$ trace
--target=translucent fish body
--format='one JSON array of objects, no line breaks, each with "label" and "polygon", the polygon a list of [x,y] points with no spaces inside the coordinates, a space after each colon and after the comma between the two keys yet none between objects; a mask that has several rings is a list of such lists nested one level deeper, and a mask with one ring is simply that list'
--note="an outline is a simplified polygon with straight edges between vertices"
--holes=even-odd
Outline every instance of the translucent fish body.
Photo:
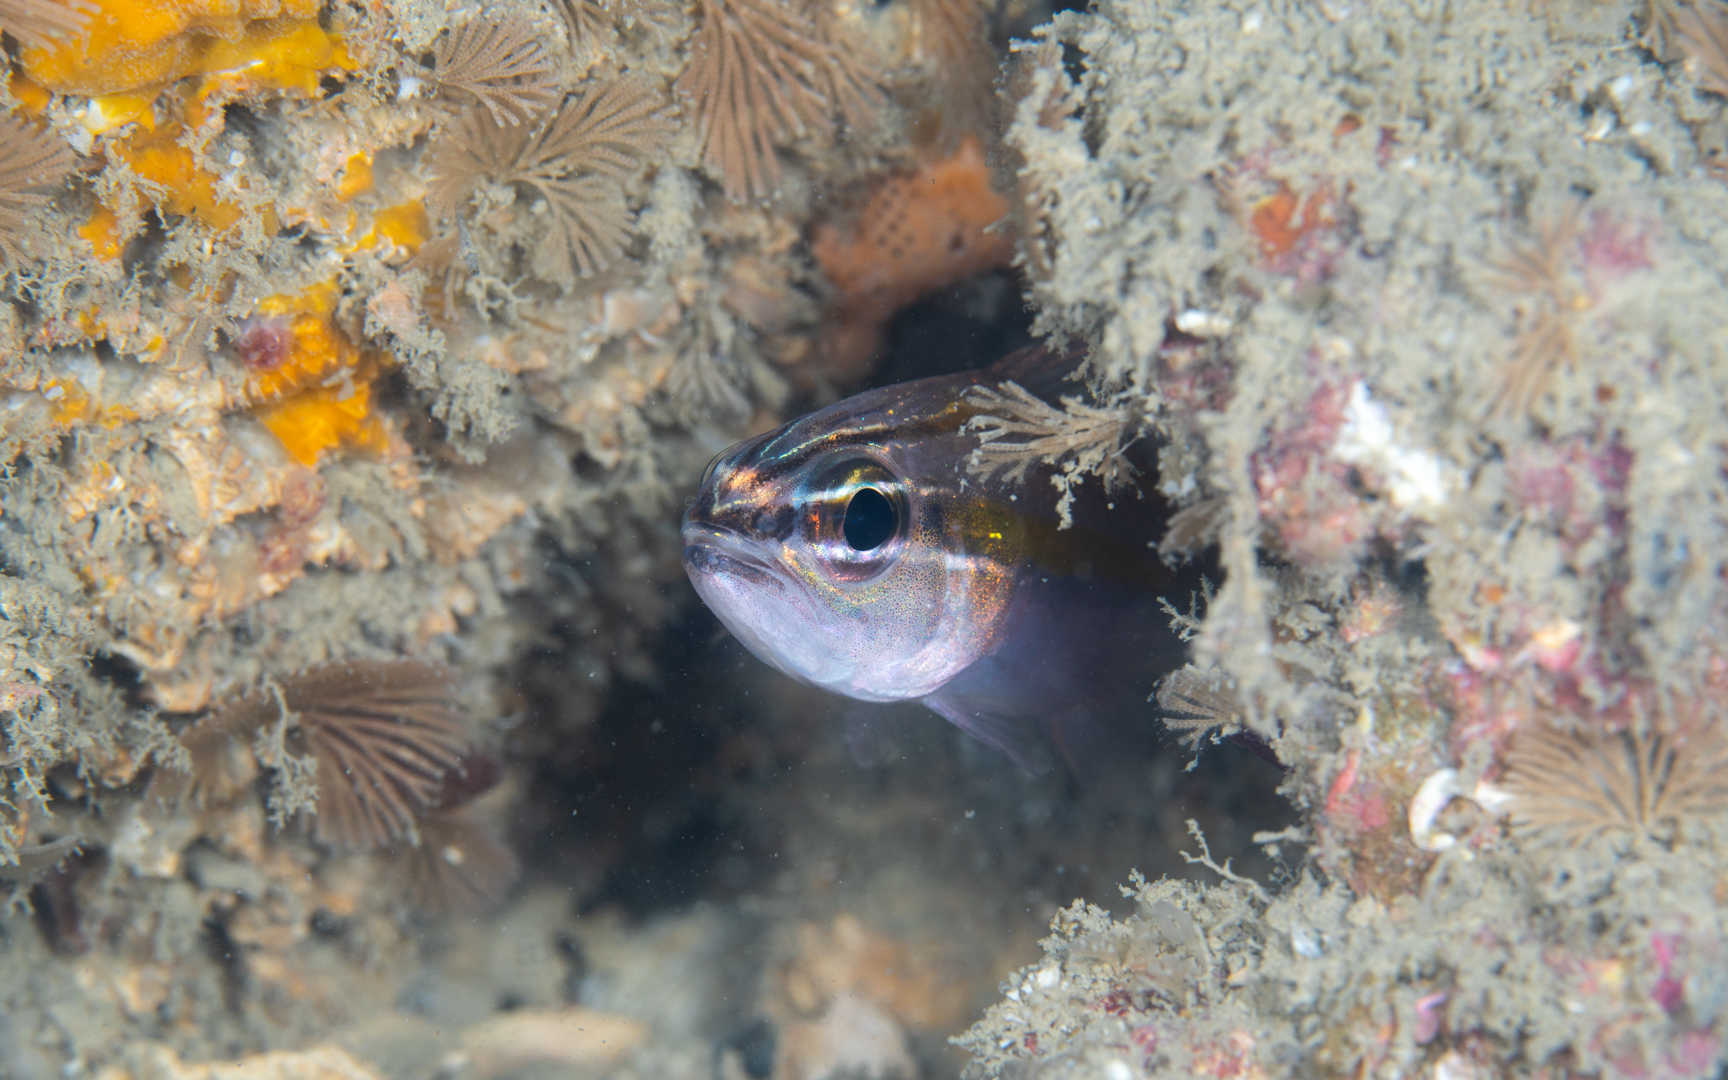
[{"label": "translucent fish body", "polygon": [[1058,381],[1067,365],[1040,351],[1016,355],[990,369],[905,383],[860,394],[735,446],[714,460],[683,520],[684,567],[702,599],[751,653],[795,679],[863,702],[919,701],[1000,751],[1035,769],[1047,766],[1052,749],[1072,758],[1076,736],[1136,705],[1149,718],[1145,699],[1158,672],[1178,664],[1180,651],[1154,601],[1168,574],[1145,543],[1157,535],[1148,519],[1151,508],[1134,491],[1118,492],[1111,510],[1099,485],[1075,508],[1073,528],[1061,528],[1048,468],[987,480],[968,465],[980,441],[972,421],[982,409],[974,388],[1008,383],[1080,393],[1077,385]]}]

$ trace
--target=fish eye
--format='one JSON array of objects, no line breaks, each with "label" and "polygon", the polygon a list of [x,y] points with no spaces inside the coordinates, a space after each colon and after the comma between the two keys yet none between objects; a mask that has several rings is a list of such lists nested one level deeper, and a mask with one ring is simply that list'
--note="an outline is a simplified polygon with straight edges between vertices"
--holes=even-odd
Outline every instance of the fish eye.
[{"label": "fish eye", "polygon": [[848,503],[843,517],[842,530],[846,542],[853,550],[862,552],[873,551],[888,541],[896,531],[898,513],[893,503],[880,491],[874,487],[861,487],[852,496]]},{"label": "fish eye", "polygon": [[809,491],[810,501],[805,520],[805,539],[833,577],[843,581],[860,582],[873,578],[896,563],[911,531],[912,510],[906,484],[881,462],[872,457],[853,454],[822,468]]}]

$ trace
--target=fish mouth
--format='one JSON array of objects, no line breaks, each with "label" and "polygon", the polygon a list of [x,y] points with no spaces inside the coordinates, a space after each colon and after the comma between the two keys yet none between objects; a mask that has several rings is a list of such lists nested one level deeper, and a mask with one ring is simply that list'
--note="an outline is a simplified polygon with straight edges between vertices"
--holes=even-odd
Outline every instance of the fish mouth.
[{"label": "fish mouth", "polygon": [[681,531],[684,546],[682,558],[688,574],[695,578],[701,576],[726,575],[761,584],[781,584],[779,576],[771,565],[756,554],[749,543],[732,531],[706,523],[686,522]]}]

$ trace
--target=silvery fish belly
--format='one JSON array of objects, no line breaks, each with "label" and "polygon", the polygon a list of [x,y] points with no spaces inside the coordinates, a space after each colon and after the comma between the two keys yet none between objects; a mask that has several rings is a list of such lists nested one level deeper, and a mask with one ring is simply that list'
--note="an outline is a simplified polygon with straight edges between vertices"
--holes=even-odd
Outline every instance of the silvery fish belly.
[{"label": "silvery fish belly", "polygon": [[865,702],[919,701],[1034,771],[1048,766],[1053,752],[1071,760],[1103,730],[1153,724],[1148,698],[1158,675],[1180,664],[1181,650],[1155,600],[1175,585],[1149,545],[1160,533],[1159,506],[1130,486],[1107,496],[1098,480],[1088,479],[1063,528],[1048,465],[992,478],[979,476],[973,456],[981,441],[971,420],[986,411],[975,388],[1015,385],[1049,401],[1083,390],[1062,378],[1075,363],[1030,349],[985,370],[911,382],[860,394],[729,449],[712,463],[683,521],[684,564],[695,589],[731,632],[759,658],[795,679]]}]

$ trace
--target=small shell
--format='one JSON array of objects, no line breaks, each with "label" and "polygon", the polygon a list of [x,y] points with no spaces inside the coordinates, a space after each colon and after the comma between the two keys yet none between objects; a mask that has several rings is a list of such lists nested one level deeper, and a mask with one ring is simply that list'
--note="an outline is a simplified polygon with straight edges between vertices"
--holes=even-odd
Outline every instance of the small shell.
[{"label": "small shell", "polygon": [[1174,320],[1176,328],[1183,333],[1199,338],[1214,338],[1226,336],[1233,326],[1231,320],[1222,314],[1195,309],[1189,309],[1178,314]]},{"label": "small shell", "polygon": [[1458,770],[1451,768],[1443,768],[1430,775],[1423,783],[1411,801],[1408,812],[1410,832],[1413,840],[1420,849],[1432,852],[1444,851],[1456,845],[1456,837],[1435,829],[1434,824],[1439,815],[1452,800],[1461,794]]},{"label": "small shell", "polygon": [[1468,793],[1460,786],[1458,769],[1443,768],[1430,775],[1419,788],[1409,805],[1408,816],[1412,839],[1421,849],[1432,852],[1441,852],[1456,846],[1457,838],[1435,828],[1435,821],[1452,799],[1460,797],[1468,798],[1490,814],[1497,816],[1505,813],[1512,800],[1511,795],[1486,782],[1480,782]]}]

